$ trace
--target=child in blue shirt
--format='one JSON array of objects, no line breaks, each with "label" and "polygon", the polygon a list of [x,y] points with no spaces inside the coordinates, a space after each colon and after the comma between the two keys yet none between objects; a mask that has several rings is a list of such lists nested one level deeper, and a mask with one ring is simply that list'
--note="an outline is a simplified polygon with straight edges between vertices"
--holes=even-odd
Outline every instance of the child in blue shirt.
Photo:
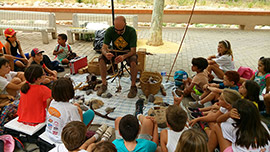
[{"label": "child in blue shirt", "polygon": [[158,142],[158,130],[157,125],[153,119],[152,117],[145,117],[142,115],[138,115],[139,119],[141,122],[142,126],[139,125],[138,119],[134,116],[129,114],[123,117],[118,117],[115,121],[115,128],[116,138],[113,142],[114,146],[115,145],[118,152],[127,152],[131,151],[136,152],[155,152],[157,148]]}]

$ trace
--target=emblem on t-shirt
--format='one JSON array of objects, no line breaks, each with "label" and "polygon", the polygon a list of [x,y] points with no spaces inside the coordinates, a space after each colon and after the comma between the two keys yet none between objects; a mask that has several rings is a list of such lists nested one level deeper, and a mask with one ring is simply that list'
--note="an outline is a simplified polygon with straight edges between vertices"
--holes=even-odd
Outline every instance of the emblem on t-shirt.
[{"label": "emblem on t-shirt", "polygon": [[61,114],[57,109],[53,107],[49,107],[48,112],[53,116],[58,118],[62,115]]},{"label": "emblem on t-shirt", "polygon": [[122,36],[118,37],[114,42],[114,44],[119,50],[123,50],[128,44]]}]

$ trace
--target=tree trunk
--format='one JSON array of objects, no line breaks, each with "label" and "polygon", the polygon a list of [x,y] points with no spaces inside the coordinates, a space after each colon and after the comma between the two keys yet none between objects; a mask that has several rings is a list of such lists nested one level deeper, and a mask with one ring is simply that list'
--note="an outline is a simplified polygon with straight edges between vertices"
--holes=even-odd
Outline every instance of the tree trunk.
[{"label": "tree trunk", "polygon": [[151,25],[150,34],[150,38],[146,44],[149,45],[154,46],[158,46],[163,45],[162,36],[162,22],[164,6],[164,1],[166,0],[154,0],[154,8],[152,14]]}]

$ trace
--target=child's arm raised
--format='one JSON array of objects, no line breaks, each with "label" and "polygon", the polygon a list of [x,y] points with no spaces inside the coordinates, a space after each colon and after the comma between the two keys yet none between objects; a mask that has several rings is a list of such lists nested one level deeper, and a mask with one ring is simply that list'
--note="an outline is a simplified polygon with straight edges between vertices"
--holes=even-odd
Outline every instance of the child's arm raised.
[{"label": "child's arm raised", "polygon": [[173,90],[172,94],[174,98],[174,104],[179,106],[183,98],[183,95],[180,96],[182,97],[177,97],[174,92]]}]

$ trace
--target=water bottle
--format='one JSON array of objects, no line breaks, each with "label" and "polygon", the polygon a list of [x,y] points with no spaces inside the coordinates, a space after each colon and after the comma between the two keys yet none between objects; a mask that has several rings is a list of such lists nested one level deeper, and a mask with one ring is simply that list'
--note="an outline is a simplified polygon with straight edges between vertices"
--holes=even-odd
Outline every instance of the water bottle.
[{"label": "water bottle", "polygon": [[161,76],[164,78],[166,75],[166,69],[164,65],[161,71]]}]

